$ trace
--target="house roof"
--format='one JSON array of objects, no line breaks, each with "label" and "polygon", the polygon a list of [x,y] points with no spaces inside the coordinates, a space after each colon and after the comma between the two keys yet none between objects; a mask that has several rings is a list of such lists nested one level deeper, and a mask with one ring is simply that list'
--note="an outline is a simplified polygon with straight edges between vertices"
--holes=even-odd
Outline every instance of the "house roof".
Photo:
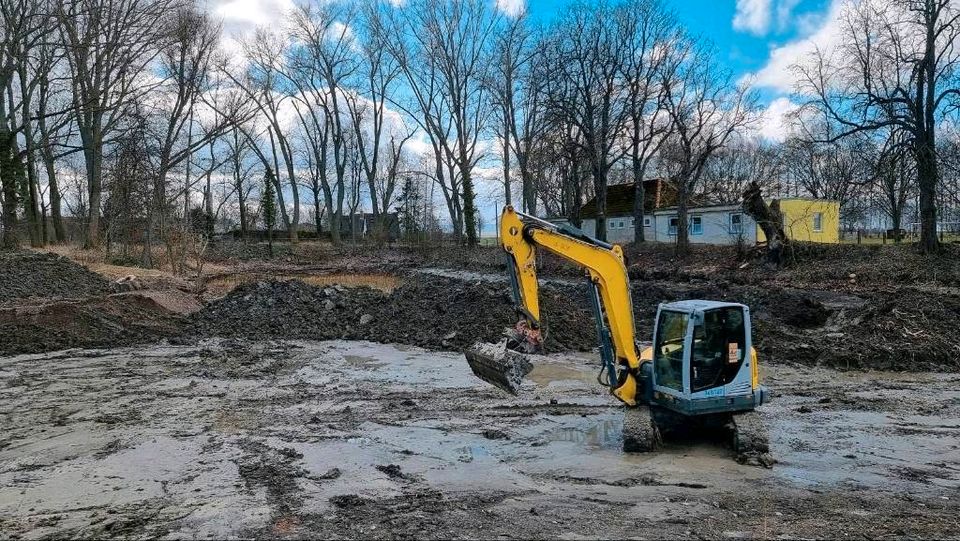
[{"label": "house roof", "polygon": [[[741,204],[715,204],[713,205],[704,205],[690,206],[687,210],[688,214],[691,214],[707,212],[721,212],[738,211],[742,209]],[[674,213],[677,211],[677,206],[661,207],[653,213],[659,215],[665,214]]]},{"label": "house roof", "polygon": [[[607,217],[632,215],[635,197],[635,183],[607,185],[606,189],[606,210],[605,214]],[[675,202],[675,188],[667,181],[660,179],[644,180],[644,212],[649,212]],[[596,218],[598,214],[596,196],[587,202],[580,210],[580,218],[585,219]]]}]

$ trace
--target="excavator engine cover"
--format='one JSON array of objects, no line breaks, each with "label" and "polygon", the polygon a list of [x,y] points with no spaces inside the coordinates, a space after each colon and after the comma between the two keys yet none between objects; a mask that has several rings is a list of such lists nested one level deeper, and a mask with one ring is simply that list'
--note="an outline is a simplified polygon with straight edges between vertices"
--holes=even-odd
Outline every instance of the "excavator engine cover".
[{"label": "excavator engine cover", "polygon": [[533,366],[524,354],[507,348],[508,339],[505,339],[497,344],[478,342],[464,351],[468,363],[474,374],[481,379],[513,395],[517,395],[521,383],[524,377],[532,370]]}]

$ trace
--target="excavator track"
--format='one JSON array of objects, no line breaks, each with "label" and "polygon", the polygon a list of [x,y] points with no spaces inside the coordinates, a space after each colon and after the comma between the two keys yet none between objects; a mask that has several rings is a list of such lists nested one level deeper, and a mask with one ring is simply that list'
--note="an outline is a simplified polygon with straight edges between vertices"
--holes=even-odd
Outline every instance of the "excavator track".
[{"label": "excavator track", "polygon": [[761,466],[768,468],[772,468],[776,461],[770,453],[769,438],[766,426],[757,411],[749,411],[731,414],[730,425],[732,432],[734,450],[737,454],[736,460],[742,464]]},{"label": "excavator track", "polygon": [[623,451],[633,453],[650,452],[659,447],[662,441],[660,431],[649,407],[642,405],[638,406],[625,408],[624,412],[623,435]]}]

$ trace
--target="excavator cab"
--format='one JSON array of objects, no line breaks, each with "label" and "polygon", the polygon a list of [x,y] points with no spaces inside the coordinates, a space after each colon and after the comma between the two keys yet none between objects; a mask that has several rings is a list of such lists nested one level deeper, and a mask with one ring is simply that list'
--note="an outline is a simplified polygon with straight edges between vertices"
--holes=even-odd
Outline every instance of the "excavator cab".
[{"label": "excavator cab", "polygon": [[759,384],[757,358],[752,346],[749,308],[744,304],[702,300],[688,300],[660,304],[654,328],[654,341],[651,347],[641,354],[641,359],[653,366],[642,371],[641,384],[647,402],[659,405],[684,415],[690,415],[751,410],[762,403],[766,392]]}]

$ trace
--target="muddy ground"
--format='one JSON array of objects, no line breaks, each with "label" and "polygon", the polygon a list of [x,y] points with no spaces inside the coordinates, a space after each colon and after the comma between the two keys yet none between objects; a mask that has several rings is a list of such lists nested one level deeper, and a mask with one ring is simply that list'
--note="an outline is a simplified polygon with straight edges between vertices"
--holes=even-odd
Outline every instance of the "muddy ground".
[{"label": "muddy ground", "polygon": [[960,254],[951,246],[944,257],[922,259],[902,248],[807,247],[801,262],[776,270],[754,255],[702,248],[684,260],[658,249],[628,250],[638,337],[650,336],[657,303],[688,298],[726,299],[750,304],[765,381],[777,397],[761,411],[771,428],[777,464],[770,470],[737,464],[722,434],[693,434],[653,455],[625,455],[619,451],[623,412],[596,382],[595,332],[582,279],[576,270],[548,257],[542,259],[542,303],[550,356],[541,359],[519,398],[508,397],[472,377],[459,350],[477,340],[495,340],[514,319],[500,253],[494,250],[336,249],[306,244],[265,261],[257,246],[214,246],[203,281],[103,262],[85,268],[65,258],[28,252],[0,255],[0,538],[295,537],[335,538],[722,537],[957,537],[960,489],[960,348],[955,335],[960,313]]},{"label": "muddy ground", "polygon": [[0,358],[0,530],[5,538],[81,537],[172,538],[268,537],[273,538],[589,538],[957,537],[960,478],[960,376],[954,374],[848,373],[794,366],[766,366],[763,375],[779,396],[760,410],[771,429],[773,450],[780,462],[770,470],[736,464],[731,451],[711,436],[692,436],[651,455],[625,455],[618,449],[623,410],[595,384],[595,361],[586,354],[542,357],[518,398],[508,397],[474,379],[459,354],[352,341],[278,342],[207,341],[197,345],[83,350]]}]

